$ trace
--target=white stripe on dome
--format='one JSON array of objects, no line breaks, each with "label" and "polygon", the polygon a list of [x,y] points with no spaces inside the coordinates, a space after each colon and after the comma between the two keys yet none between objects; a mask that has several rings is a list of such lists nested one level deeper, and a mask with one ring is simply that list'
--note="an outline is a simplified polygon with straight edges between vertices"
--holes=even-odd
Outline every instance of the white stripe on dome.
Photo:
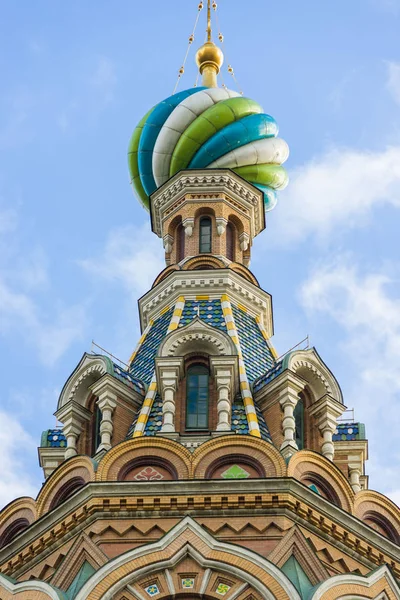
[{"label": "white stripe on dome", "polygon": [[256,140],[234,150],[229,152],[218,159],[209,164],[207,168],[233,168],[251,165],[262,164],[282,164],[288,159],[289,153],[289,148],[286,142],[280,138],[267,138]]},{"label": "white stripe on dome", "polygon": [[221,101],[240,96],[237,92],[221,88],[211,88],[206,90],[202,90],[192,95],[181,102],[173,111],[164,124],[160,131],[155,144],[152,161],[153,176],[158,187],[167,181],[169,177],[169,172],[172,155],[176,145],[183,132],[188,128],[191,123],[207,109]]}]

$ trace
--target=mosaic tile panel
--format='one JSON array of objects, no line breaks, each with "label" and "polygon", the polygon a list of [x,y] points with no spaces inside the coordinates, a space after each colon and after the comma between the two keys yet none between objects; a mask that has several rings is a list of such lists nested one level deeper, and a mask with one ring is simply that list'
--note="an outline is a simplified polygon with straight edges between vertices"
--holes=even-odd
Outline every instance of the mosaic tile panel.
[{"label": "mosaic tile panel", "polygon": [[247,375],[248,379],[250,383],[255,380],[268,370],[272,368],[275,363],[270,350],[263,336],[255,319],[240,309],[232,305],[232,312],[239,338]]},{"label": "mosaic tile panel", "polygon": [[179,327],[183,327],[191,323],[194,318],[198,316],[207,323],[212,326],[225,332],[227,331],[220,300],[216,299],[217,300],[186,300],[184,309],[180,320]]},{"label": "mosaic tile panel", "polygon": [[195,582],[194,578],[182,578],[181,580],[182,588],[189,589],[195,588],[194,587],[194,582]]},{"label": "mosaic tile panel", "polygon": [[50,429],[42,432],[41,443],[41,447],[66,447],[67,443],[66,438],[64,434],[62,429]]},{"label": "mosaic tile panel", "polygon": [[157,584],[153,584],[144,589],[150,597],[151,595],[151,597],[159,594],[160,592],[160,591]]},{"label": "mosaic tile panel", "polygon": [[154,370],[154,361],[159,345],[166,334],[173,314],[173,307],[172,307],[155,321],[142,345],[139,349],[131,365],[130,372],[132,376],[141,380],[147,384],[149,384]]},{"label": "mosaic tile panel", "polygon": [[249,434],[249,430],[247,418],[246,414],[245,409],[241,395],[240,394],[236,397],[232,406],[231,427],[232,431],[238,434]]},{"label": "mosaic tile panel", "polygon": [[155,435],[161,431],[162,421],[162,400],[159,394],[156,394],[145,428],[144,435],[151,436]]},{"label": "mosaic tile panel", "polygon": [[238,465],[232,465],[226,470],[222,473],[221,472],[221,477],[224,479],[244,479],[249,478],[250,474],[244,469]]},{"label": "mosaic tile panel", "polygon": [[139,380],[134,377],[129,373],[123,369],[117,364],[113,363],[114,372],[114,376],[129,387],[133,389],[140,394],[144,395],[145,391],[145,387],[143,383]]},{"label": "mosaic tile panel", "polygon": [[365,434],[365,425],[361,423],[339,423],[333,437],[333,441],[347,441],[362,440],[366,439]]},{"label": "mosaic tile panel", "polygon": [[266,385],[276,377],[282,372],[283,365],[283,361],[280,361],[262,375],[254,382],[253,387],[253,391],[256,392]]},{"label": "mosaic tile panel", "polygon": [[264,439],[264,440],[272,443],[272,441],[269,430],[263,415],[259,407],[255,401],[255,408],[257,416],[260,431],[262,439]]},{"label": "mosaic tile panel", "polygon": [[219,583],[216,588],[216,593],[223,596],[226,595],[231,588],[232,587],[224,583]]}]

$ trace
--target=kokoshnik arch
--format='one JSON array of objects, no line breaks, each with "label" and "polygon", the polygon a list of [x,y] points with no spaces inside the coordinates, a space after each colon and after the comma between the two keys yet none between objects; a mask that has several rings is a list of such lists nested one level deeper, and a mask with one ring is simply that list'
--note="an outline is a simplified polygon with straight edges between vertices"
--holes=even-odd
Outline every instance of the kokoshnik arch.
[{"label": "kokoshnik arch", "polygon": [[256,102],[217,83],[224,56],[212,39],[211,20],[218,7],[210,1],[198,4],[198,21],[207,10],[207,41],[195,55],[203,85],[175,93],[155,106],[139,122],[129,143],[128,160],[134,193],[151,215],[152,230],[164,243],[166,267],[138,303],[142,335],[127,365],[122,368],[108,355],[85,354],[63,387],[55,413],[63,428],[44,431],[38,453],[46,480],[36,499],[19,497],[0,512],[0,598],[24,600],[143,600],[176,598],[242,600],[311,600],[400,599],[400,510],[382,494],[369,490],[364,467],[368,452],[364,424],[339,420],[346,409],[339,384],[315,349],[294,350],[279,358],[272,344],[273,328],[272,300],[249,269],[253,239],[265,229],[266,214],[276,206],[277,194],[289,181],[283,164],[288,157],[288,145],[278,136],[278,124]]}]

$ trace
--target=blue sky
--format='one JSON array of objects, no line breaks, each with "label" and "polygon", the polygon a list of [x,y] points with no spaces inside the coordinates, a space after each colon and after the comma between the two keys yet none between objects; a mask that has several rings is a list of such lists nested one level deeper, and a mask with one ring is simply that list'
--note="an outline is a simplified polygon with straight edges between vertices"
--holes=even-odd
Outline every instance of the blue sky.
[{"label": "blue sky", "polygon": [[[137,300],[163,267],[162,242],[150,233],[149,218],[130,191],[126,154],[129,137],[137,122],[150,107],[172,93],[197,11],[197,0],[162,2],[70,0],[67,4],[50,0],[0,0],[0,360],[0,442],[2,450],[0,477],[0,506],[18,495],[36,495],[42,481],[36,450],[43,430],[56,424],[53,416],[59,391],[84,351],[90,351],[92,339],[126,361],[138,340]],[[262,286],[273,295],[275,315],[275,345],[281,354],[309,334],[312,343],[338,378],[348,407],[354,408],[357,421],[365,422],[370,445],[370,488],[382,491],[400,503],[400,451],[397,441],[400,424],[400,284],[399,228],[400,190],[400,57],[399,52],[400,0],[336,0],[332,2],[283,0],[279,2],[219,0],[218,9],[227,57],[245,94],[261,103],[280,125],[280,133],[292,150],[287,166],[292,182],[280,196],[277,208],[268,216],[267,229],[254,243],[252,267]],[[196,76],[193,48],[180,89],[192,86]],[[195,47],[203,42],[204,21],[199,27]],[[225,82],[235,89],[234,83],[225,71]]]}]

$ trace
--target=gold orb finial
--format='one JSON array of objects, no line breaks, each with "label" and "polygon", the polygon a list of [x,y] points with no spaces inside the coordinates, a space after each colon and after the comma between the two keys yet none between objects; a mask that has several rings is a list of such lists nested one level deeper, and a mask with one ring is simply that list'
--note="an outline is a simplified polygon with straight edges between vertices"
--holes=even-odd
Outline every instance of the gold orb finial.
[{"label": "gold orb finial", "polygon": [[[207,41],[199,49],[196,54],[196,62],[200,72],[203,77],[203,85],[207,87],[217,87],[217,76],[224,62],[224,56],[222,51],[211,39],[212,34],[211,25],[211,0],[208,0],[207,5]],[[214,10],[216,10],[216,4],[214,1],[213,6]]]}]

